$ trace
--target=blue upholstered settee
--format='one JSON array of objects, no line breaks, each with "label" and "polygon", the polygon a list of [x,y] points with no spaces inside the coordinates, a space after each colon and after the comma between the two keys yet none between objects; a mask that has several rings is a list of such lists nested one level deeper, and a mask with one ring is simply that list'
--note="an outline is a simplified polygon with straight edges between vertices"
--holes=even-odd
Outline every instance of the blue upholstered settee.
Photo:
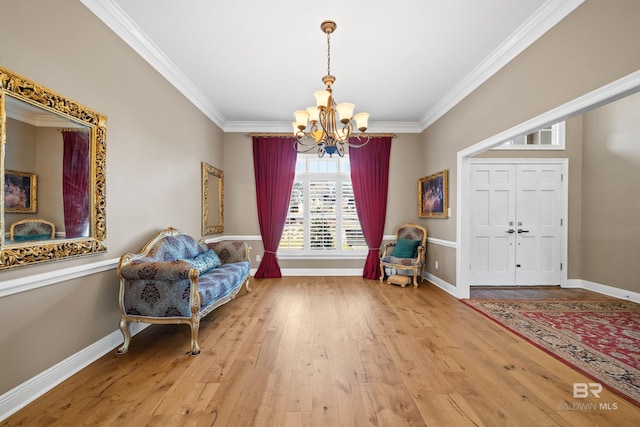
[{"label": "blue upholstered settee", "polygon": [[122,256],[117,271],[120,282],[119,302],[121,314],[120,329],[124,337],[124,343],[118,350],[118,354],[127,353],[131,338],[129,326],[130,322],[141,322],[163,324],[188,324],[191,328],[191,355],[199,355],[198,335],[200,320],[216,308],[234,299],[243,284],[246,284],[246,291],[250,293],[249,283],[250,275],[249,252],[251,248],[245,242],[229,241],[210,243],[198,241],[174,228],[167,228],[147,243],[139,254],[128,253]]}]

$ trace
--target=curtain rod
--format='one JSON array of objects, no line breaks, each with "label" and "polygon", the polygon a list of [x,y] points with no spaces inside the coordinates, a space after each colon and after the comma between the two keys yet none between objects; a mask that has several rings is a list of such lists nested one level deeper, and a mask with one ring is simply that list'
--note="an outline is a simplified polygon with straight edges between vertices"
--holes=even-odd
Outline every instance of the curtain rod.
[{"label": "curtain rod", "polygon": [[58,128],[57,131],[62,132],[88,132],[89,130],[90,129],[82,128]]},{"label": "curtain rod", "polygon": [[[248,137],[294,137],[293,133],[250,133],[245,135]],[[367,134],[372,138],[377,137],[387,137],[396,138],[398,134],[390,133],[371,133]]]}]

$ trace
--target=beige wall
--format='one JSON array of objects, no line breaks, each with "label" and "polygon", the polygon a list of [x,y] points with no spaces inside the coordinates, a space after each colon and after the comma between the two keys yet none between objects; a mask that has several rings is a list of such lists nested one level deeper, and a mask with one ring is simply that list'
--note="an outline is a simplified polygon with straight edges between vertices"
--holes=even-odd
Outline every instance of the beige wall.
[{"label": "beige wall", "polygon": [[583,127],[583,169],[582,173],[583,193],[582,216],[582,279],[597,283],[602,283],[640,293],[640,200],[637,196],[640,179],[640,92],[584,114]]},{"label": "beige wall", "polygon": [[[5,154],[5,168],[7,169],[28,172],[32,172],[36,170],[36,149],[37,143],[36,128],[26,123],[9,118],[7,118],[7,128],[11,129],[7,136],[7,140],[12,140],[17,142],[12,146],[5,145]],[[28,217],[30,214],[16,213],[5,213],[6,224],[10,224],[14,222]],[[12,149],[14,146],[20,146],[21,150]],[[5,232],[10,231],[5,226]]]},{"label": "beige wall", "polygon": [[[201,233],[200,174],[202,161],[224,170],[223,132],[216,126],[77,0],[48,1],[25,0],[12,3],[0,16],[0,38],[4,41],[0,54],[0,65],[107,115],[107,229],[108,253],[100,255],[21,268],[0,272],[0,282],[71,267],[119,258],[125,252],[139,250],[148,239],[162,228],[173,225],[196,237]],[[0,395],[117,330],[119,319],[117,300],[118,286],[115,269],[102,273],[0,298]]]},{"label": "beige wall", "polygon": [[[452,208],[452,218],[445,220],[432,219],[423,221],[429,230],[430,236],[448,240],[456,240],[456,160],[457,152],[613,81],[640,69],[640,58],[637,48],[640,43],[640,28],[637,24],[637,18],[640,14],[640,2],[632,0],[588,0],[422,133],[425,146],[423,153],[424,176],[447,167],[450,171],[450,197]],[[570,272],[584,267],[585,259],[576,260],[573,252],[570,256]],[[449,258],[455,259],[455,249],[445,248]],[[571,200],[571,208],[574,212],[580,204]],[[455,277],[442,278],[452,284],[456,284]],[[440,276],[429,264],[426,270]],[[575,227],[584,231],[584,226],[569,224],[570,228]],[[578,246],[572,233],[573,245]],[[572,163],[569,167],[579,166]]]}]

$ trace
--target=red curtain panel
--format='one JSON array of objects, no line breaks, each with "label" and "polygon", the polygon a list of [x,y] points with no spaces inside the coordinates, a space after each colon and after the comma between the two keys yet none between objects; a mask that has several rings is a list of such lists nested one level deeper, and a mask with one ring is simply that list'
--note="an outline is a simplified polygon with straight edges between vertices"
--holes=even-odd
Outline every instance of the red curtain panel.
[{"label": "red curtain panel", "polygon": [[295,137],[253,137],[254,168],[259,225],[264,248],[264,255],[255,276],[257,278],[278,278],[282,277],[276,254],[286,221],[295,172],[297,153],[294,147]]},{"label": "red curtain panel", "polygon": [[[389,162],[392,137],[374,137],[363,147],[349,150],[351,170],[351,177],[356,207],[365,240],[369,249],[362,276],[364,278],[378,280],[380,275],[379,262],[381,245],[384,233],[387,203],[389,167]],[[353,142],[357,144],[357,140]]]},{"label": "red curtain panel", "polygon": [[63,141],[63,199],[64,217],[66,238],[85,237],[89,235],[89,135],[88,131],[62,131]]}]

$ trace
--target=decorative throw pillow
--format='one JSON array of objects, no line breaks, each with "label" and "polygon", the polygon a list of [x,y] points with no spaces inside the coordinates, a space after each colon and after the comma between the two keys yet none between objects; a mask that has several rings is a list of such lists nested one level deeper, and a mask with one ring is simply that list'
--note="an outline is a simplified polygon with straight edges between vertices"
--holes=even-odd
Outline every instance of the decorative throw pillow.
[{"label": "decorative throw pillow", "polygon": [[199,254],[191,259],[185,259],[184,261],[190,263],[192,267],[198,270],[200,275],[201,275],[212,269],[221,266],[221,261],[217,254],[212,249],[208,249],[208,250]]},{"label": "decorative throw pillow", "polygon": [[421,242],[420,240],[411,240],[400,238],[397,241],[392,254],[393,257],[402,258],[415,258],[417,249]]}]

